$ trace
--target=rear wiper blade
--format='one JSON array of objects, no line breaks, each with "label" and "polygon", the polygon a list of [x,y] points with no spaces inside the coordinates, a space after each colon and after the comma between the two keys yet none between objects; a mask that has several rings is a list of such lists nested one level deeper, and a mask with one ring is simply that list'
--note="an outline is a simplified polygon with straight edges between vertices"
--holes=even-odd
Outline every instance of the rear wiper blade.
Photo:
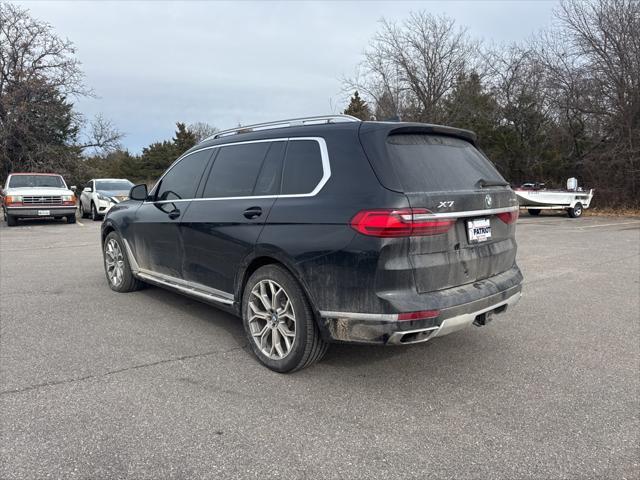
[{"label": "rear wiper blade", "polygon": [[505,181],[497,180],[493,180],[481,179],[475,184],[482,188],[486,187],[499,186],[509,186],[509,183]]}]

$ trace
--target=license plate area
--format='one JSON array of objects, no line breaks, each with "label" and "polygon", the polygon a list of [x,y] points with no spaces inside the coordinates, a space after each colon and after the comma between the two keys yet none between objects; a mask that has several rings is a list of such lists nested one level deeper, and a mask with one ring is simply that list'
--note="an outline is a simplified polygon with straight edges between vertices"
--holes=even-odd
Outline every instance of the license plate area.
[{"label": "license plate area", "polygon": [[478,219],[468,220],[467,223],[467,231],[468,239],[469,243],[479,243],[487,241],[491,238],[491,226],[490,219],[486,218],[476,218]]},{"label": "license plate area", "polygon": [[50,210],[38,210],[37,212],[38,216],[50,216]]}]

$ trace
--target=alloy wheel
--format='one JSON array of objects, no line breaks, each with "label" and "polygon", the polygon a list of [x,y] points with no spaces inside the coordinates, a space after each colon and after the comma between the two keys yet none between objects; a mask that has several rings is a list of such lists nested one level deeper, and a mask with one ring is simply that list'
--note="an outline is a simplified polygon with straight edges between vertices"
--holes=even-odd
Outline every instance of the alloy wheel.
[{"label": "alloy wheel", "polygon": [[112,238],[107,243],[105,247],[105,263],[108,277],[111,283],[115,286],[117,286],[121,284],[123,280],[124,270],[124,259],[122,251],[118,242]]},{"label": "alloy wheel", "polygon": [[296,317],[291,300],[283,288],[273,280],[262,280],[255,285],[251,291],[249,303],[248,321],[252,338],[262,353],[269,358],[279,360],[285,358],[291,351],[295,342]]}]

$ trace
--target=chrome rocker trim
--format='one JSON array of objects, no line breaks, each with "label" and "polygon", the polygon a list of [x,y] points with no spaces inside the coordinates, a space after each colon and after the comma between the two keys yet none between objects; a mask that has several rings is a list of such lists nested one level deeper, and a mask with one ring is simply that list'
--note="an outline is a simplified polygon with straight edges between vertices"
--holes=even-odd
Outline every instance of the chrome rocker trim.
[{"label": "chrome rocker trim", "polygon": [[135,258],[127,240],[124,239],[125,248],[131,269],[134,276],[139,279],[175,290],[185,294],[210,301],[227,305],[232,305],[234,302],[234,295],[229,293],[194,282],[192,282],[149,270],[140,267]]}]

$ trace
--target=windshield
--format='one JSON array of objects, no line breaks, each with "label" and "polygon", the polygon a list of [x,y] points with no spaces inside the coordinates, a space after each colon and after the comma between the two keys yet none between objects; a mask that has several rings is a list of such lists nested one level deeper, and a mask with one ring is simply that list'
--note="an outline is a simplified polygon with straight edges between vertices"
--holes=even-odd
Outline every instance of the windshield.
[{"label": "windshield", "polygon": [[115,191],[120,191],[129,190],[133,185],[133,183],[127,180],[109,180],[107,181],[96,181],[96,190]]},{"label": "windshield", "polygon": [[61,176],[57,175],[14,175],[10,177],[8,188],[27,188],[36,187],[67,188]]},{"label": "windshield", "polygon": [[481,154],[472,144],[462,139],[439,135],[415,134],[400,134],[388,136],[387,143],[391,161],[405,192],[425,192],[459,190],[472,190],[478,188],[482,183],[503,185],[507,184],[488,159]]}]

